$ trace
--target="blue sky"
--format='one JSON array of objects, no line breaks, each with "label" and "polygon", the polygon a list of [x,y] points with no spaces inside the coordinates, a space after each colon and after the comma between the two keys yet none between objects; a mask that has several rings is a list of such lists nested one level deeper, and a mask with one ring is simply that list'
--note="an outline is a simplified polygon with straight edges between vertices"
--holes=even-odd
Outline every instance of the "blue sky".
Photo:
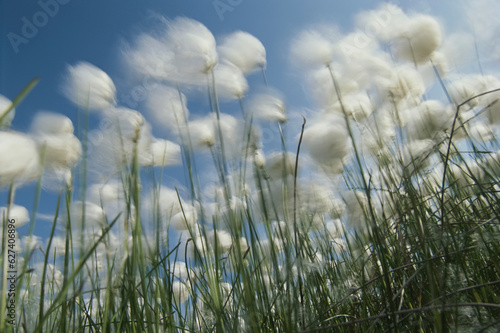
[{"label": "blue sky", "polygon": [[[267,51],[267,77],[272,86],[283,92],[289,105],[297,109],[311,106],[289,62],[289,45],[293,37],[304,28],[323,23],[337,24],[343,31],[350,31],[354,24],[353,20],[356,13],[376,7],[379,1],[359,0],[354,2],[323,0],[308,1],[300,0],[219,0],[148,0],[144,1],[116,0],[101,1],[95,0],[43,0],[39,1],[13,0],[1,0],[0,5],[0,94],[13,99],[32,78],[40,76],[40,82],[18,108],[12,129],[26,131],[35,112],[39,110],[48,110],[64,114],[72,119],[77,128],[77,108],[59,92],[66,65],[86,60],[107,72],[117,86],[118,105],[131,88],[120,52],[123,43],[130,42],[140,33],[151,29],[152,18],[156,13],[169,18],[184,16],[200,21],[217,37],[238,30],[247,31],[261,40]],[[453,1],[410,1],[404,0],[397,3],[406,11],[416,11],[433,14],[444,19],[449,27],[458,26],[463,16],[462,6]],[[16,203],[30,207],[33,196],[33,186],[28,186],[17,193]],[[55,198],[43,195],[39,211],[46,213],[53,211]],[[32,36],[22,36],[27,23],[39,22],[39,26]],[[52,10],[57,3],[57,12],[46,16],[42,4],[51,4]],[[6,191],[0,191],[0,206],[5,204]],[[13,43],[14,34],[25,39],[19,44]],[[250,80],[250,85],[262,79],[255,73]],[[227,8],[227,12],[217,12],[217,5]]]}]

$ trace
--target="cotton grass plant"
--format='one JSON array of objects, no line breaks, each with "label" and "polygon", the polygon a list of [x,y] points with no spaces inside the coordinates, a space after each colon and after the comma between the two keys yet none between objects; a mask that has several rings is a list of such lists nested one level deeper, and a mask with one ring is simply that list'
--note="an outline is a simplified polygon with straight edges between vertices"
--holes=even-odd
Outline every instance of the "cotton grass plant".
[{"label": "cotton grass plant", "polygon": [[[20,243],[16,300],[16,326],[6,323],[4,296],[1,303],[0,330],[19,332],[262,332],[496,331],[500,325],[498,180],[500,176],[496,77],[445,73],[434,59],[445,37],[437,20],[428,16],[410,16],[391,4],[358,16],[356,30],[344,36],[337,29],[325,27],[303,32],[292,42],[293,63],[299,68],[318,111],[306,114],[299,124],[287,111],[283,95],[268,87],[247,100],[248,85],[245,76],[266,67],[265,49],[258,39],[242,31],[217,40],[201,23],[185,18],[161,22],[160,33],[140,35],[123,53],[134,72],[155,77],[161,85],[148,96],[145,114],[117,105],[115,84],[103,70],[84,62],[68,68],[65,95],[85,114],[92,109],[113,125],[102,132],[103,140],[89,152],[84,128],[82,144],[73,134],[73,126],[67,117],[45,112],[35,116],[30,135],[8,130],[12,118],[2,115],[0,138],[0,187],[10,189],[9,201],[1,208],[4,234],[9,217],[30,225],[30,241]],[[37,244],[34,236],[37,200],[30,220],[26,209],[15,204],[14,188],[37,178],[37,196],[49,173],[60,172],[66,175],[60,185],[43,187],[58,194],[48,238]],[[195,115],[188,111],[188,94],[194,86],[208,95],[209,114]],[[276,126],[281,136],[272,152],[258,136],[263,126]],[[391,25],[372,36],[360,31],[364,23],[376,21],[383,15],[389,15]],[[182,162],[186,181],[172,181],[169,166]],[[227,100],[240,100],[241,115],[224,113]],[[153,138],[149,117],[168,132],[161,138]],[[2,251],[5,255],[6,238],[2,237]]]}]

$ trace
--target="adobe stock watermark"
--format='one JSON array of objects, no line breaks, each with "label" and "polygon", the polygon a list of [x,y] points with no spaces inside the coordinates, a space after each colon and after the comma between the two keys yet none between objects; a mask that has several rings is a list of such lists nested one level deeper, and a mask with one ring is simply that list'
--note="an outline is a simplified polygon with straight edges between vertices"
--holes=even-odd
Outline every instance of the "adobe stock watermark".
[{"label": "adobe stock watermark", "polygon": [[19,51],[20,44],[28,44],[30,40],[36,37],[40,29],[46,26],[51,18],[55,17],[59,12],[60,6],[68,4],[71,0],[39,0],[37,3],[40,8],[40,10],[34,13],[30,18],[23,16],[21,20],[23,24],[20,33],[10,32],[6,35],[16,55]]},{"label": "adobe stock watermark", "polygon": [[239,5],[244,1],[242,0],[213,0],[212,4],[220,20],[222,21],[224,20],[224,16],[226,12],[231,12]]}]

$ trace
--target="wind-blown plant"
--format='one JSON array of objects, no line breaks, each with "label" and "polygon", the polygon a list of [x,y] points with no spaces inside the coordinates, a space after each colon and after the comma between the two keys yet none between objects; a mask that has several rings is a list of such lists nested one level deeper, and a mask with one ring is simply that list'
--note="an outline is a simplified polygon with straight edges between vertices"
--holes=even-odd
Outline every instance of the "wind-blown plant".
[{"label": "wind-blown plant", "polygon": [[[25,253],[19,272],[16,325],[10,326],[0,312],[0,330],[78,332],[182,332],[449,331],[495,331],[500,326],[499,205],[500,150],[497,139],[499,79],[494,76],[452,73],[441,51],[445,36],[438,21],[430,16],[408,15],[394,5],[386,5],[359,15],[355,31],[344,35],[338,29],[325,26],[300,33],[291,43],[292,59],[318,111],[307,111],[299,124],[286,105],[284,95],[268,87],[253,97],[245,77],[266,67],[266,50],[256,37],[241,31],[225,36],[220,42],[199,22],[185,18],[161,21],[161,34],[144,33],[122,51],[131,71],[159,80],[144,102],[145,114],[117,105],[115,84],[105,72],[85,62],[68,67],[64,94],[85,113],[92,109],[111,126],[103,130],[101,143],[89,152],[85,127],[81,144],[68,117],[47,112],[36,115],[29,135],[8,130],[13,113],[0,126],[0,187],[10,188],[9,203],[1,208],[4,230],[9,217],[28,223],[27,209],[15,205],[14,188],[38,178],[38,189],[59,192],[49,239],[37,243],[33,236],[17,251]],[[193,91],[205,90],[210,111],[201,115],[188,111],[188,100]],[[263,126],[277,126],[281,149],[269,148],[260,135]],[[368,22],[379,22],[382,15],[387,25],[370,36],[361,30]],[[148,117],[166,131],[163,138],[154,138]],[[182,163],[185,179],[174,180],[171,165]],[[241,111],[229,114],[227,101],[238,100]],[[37,202],[29,227],[34,230]],[[59,186],[48,186],[56,177]]]}]

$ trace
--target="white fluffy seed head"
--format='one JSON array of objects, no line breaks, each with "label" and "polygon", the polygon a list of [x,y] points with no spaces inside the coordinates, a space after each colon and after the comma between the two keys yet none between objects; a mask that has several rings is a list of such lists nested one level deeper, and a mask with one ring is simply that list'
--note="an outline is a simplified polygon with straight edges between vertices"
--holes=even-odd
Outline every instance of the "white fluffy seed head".
[{"label": "white fluffy seed head", "polygon": [[453,113],[451,109],[442,105],[439,101],[433,100],[428,100],[419,104],[407,113],[406,125],[408,138],[411,140],[437,139],[436,136],[443,132],[449,127],[450,127],[453,119]]},{"label": "white fluffy seed head", "polygon": [[15,116],[15,108],[11,109],[8,113],[6,113],[8,108],[10,107],[12,103],[9,99],[4,96],[0,94],[0,118],[2,118],[2,120],[0,120],[0,129],[3,127],[9,127],[11,124]]},{"label": "white fluffy seed head", "polygon": [[425,93],[425,85],[421,76],[415,69],[407,66],[401,66],[394,69],[391,79],[381,81],[380,84],[386,95],[391,96],[397,102],[405,98],[419,98]]},{"label": "white fluffy seed head", "polygon": [[400,32],[407,24],[408,18],[401,8],[393,4],[388,3],[384,3],[374,10],[363,12],[359,14],[356,20],[358,29],[365,32],[370,36],[376,37],[384,43],[387,43],[397,36]]},{"label": "white fluffy seed head", "polygon": [[180,281],[174,281],[172,284],[172,295],[175,302],[178,306],[182,304],[188,300],[189,296],[189,290],[185,283]]},{"label": "white fluffy seed head", "polygon": [[119,200],[124,197],[124,188],[122,182],[117,180],[113,179],[104,184],[94,184],[90,186],[87,190],[88,196],[90,201],[100,205],[101,202],[105,205],[112,202]]},{"label": "white fluffy seed head", "polygon": [[258,70],[266,66],[266,50],[262,43],[254,36],[246,32],[240,31],[236,31],[223,39],[218,49],[221,59],[225,59],[236,66],[245,74]]},{"label": "white fluffy seed head", "polygon": [[430,156],[432,155],[435,144],[433,140],[429,139],[423,140],[415,140],[408,143],[405,148],[403,159],[404,166],[410,175],[411,174],[428,166],[430,162]]},{"label": "white fluffy seed head", "polygon": [[271,153],[266,160],[266,171],[268,175],[274,179],[280,179],[290,175],[294,175],[295,171],[295,154],[291,153],[283,154],[285,153]]},{"label": "white fluffy seed head", "polygon": [[218,97],[229,100],[237,99],[241,99],[249,89],[248,83],[243,73],[240,68],[236,66],[229,62],[222,62],[217,65],[214,74]]},{"label": "white fluffy seed head", "polygon": [[343,163],[348,154],[348,147],[347,143],[348,133],[345,124],[345,119],[334,114],[325,114],[312,121],[305,129],[303,139],[304,146],[308,151],[310,156],[326,171],[335,174],[343,172]]},{"label": "white fluffy seed head", "polygon": [[[74,201],[71,205],[70,210],[70,214],[71,222],[72,226],[85,224],[86,227],[102,227],[106,225],[106,216],[104,211],[101,206],[91,202]],[[66,216],[64,220],[68,223],[68,216]],[[85,221],[83,221],[83,216],[85,216]],[[83,211],[85,211],[85,215],[83,215]]]},{"label": "white fluffy seed head", "polygon": [[13,132],[4,132],[0,131],[0,188],[10,185],[13,182],[23,182],[30,181],[36,178],[40,170],[40,159],[39,152],[37,148],[36,142],[29,137],[21,133]]},{"label": "white fluffy seed head", "polygon": [[70,134],[74,134],[74,127],[72,121],[66,116],[61,114],[50,112],[45,111],[41,111],[36,114],[32,121],[30,132],[36,135],[41,134],[64,134],[62,133]]},{"label": "white fluffy seed head", "polygon": [[101,110],[109,107],[115,105],[116,101],[116,89],[114,84],[110,77],[103,71],[99,68],[87,62],[80,62],[73,66],[68,66],[65,81],[62,88],[65,96],[71,101],[84,110]]},{"label": "white fluffy seed head", "polygon": [[188,127],[191,142],[194,146],[194,148],[203,149],[212,147],[215,144],[216,138],[215,128],[212,122],[211,117],[206,117],[190,121],[189,120]]},{"label": "white fluffy seed head", "polygon": [[332,59],[334,48],[332,43],[324,36],[319,32],[315,30],[307,30],[300,33],[298,37],[292,42],[291,51],[292,60],[303,66],[310,67],[326,66],[329,65]]},{"label": "white fluffy seed head", "polygon": [[366,93],[359,93],[355,94],[351,94],[342,96],[342,104],[338,101],[333,104],[332,109],[341,115],[343,115],[344,110],[348,117],[351,117],[358,121],[362,120],[369,116],[374,110],[374,106]]},{"label": "white fluffy seed head", "polygon": [[247,108],[248,112],[252,113],[255,118],[267,121],[276,122],[280,122],[282,123],[287,121],[285,104],[282,98],[278,93],[273,91],[270,91],[266,93],[259,94],[253,97],[248,104]]},{"label": "white fluffy seed head", "polygon": [[218,58],[215,39],[211,32],[201,23],[192,19],[180,17],[166,23],[168,26],[166,34],[166,38],[167,42],[172,49],[175,57],[174,63],[181,71],[189,73],[207,73],[217,65]]},{"label": "white fluffy seed head", "polygon": [[70,169],[77,163],[81,156],[82,150],[81,144],[77,137],[72,134],[66,133],[54,135],[47,134],[35,136],[39,147],[40,151],[44,150],[44,162],[46,167],[51,168],[59,168]]},{"label": "white fluffy seed head", "polygon": [[2,220],[5,213],[7,219],[14,220],[15,227],[17,228],[22,226],[26,224],[30,221],[30,218],[28,210],[23,206],[13,204],[8,210],[9,212],[8,216],[6,215],[7,213],[7,208],[5,207],[0,207],[0,220]]},{"label": "white fluffy seed head", "polygon": [[421,63],[428,61],[431,57],[434,51],[440,47],[442,40],[442,35],[440,26],[436,19],[430,16],[424,15],[418,15],[411,19],[406,30],[399,37],[399,39],[396,44],[396,55],[410,62]]},{"label": "white fluffy seed head", "polygon": [[189,112],[187,106],[187,100],[185,96],[176,89],[163,85],[157,87],[149,93],[146,103],[148,109],[156,121],[170,130],[177,131],[179,126],[184,125],[189,116]]},{"label": "white fluffy seed head", "polygon": [[181,147],[177,144],[171,141],[167,140],[158,139],[154,139],[151,143],[149,154],[146,154],[141,162],[141,165],[148,166],[156,166],[179,165],[181,162]]},{"label": "white fluffy seed head", "polygon": [[266,163],[266,159],[264,153],[261,149],[257,149],[254,153],[254,162],[256,166],[260,168],[264,167]]},{"label": "white fluffy seed head", "polygon": [[177,213],[173,215],[170,221],[170,225],[177,230],[192,230],[195,226],[195,225],[198,220],[198,215],[195,208],[190,205],[183,205],[182,211]]}]

